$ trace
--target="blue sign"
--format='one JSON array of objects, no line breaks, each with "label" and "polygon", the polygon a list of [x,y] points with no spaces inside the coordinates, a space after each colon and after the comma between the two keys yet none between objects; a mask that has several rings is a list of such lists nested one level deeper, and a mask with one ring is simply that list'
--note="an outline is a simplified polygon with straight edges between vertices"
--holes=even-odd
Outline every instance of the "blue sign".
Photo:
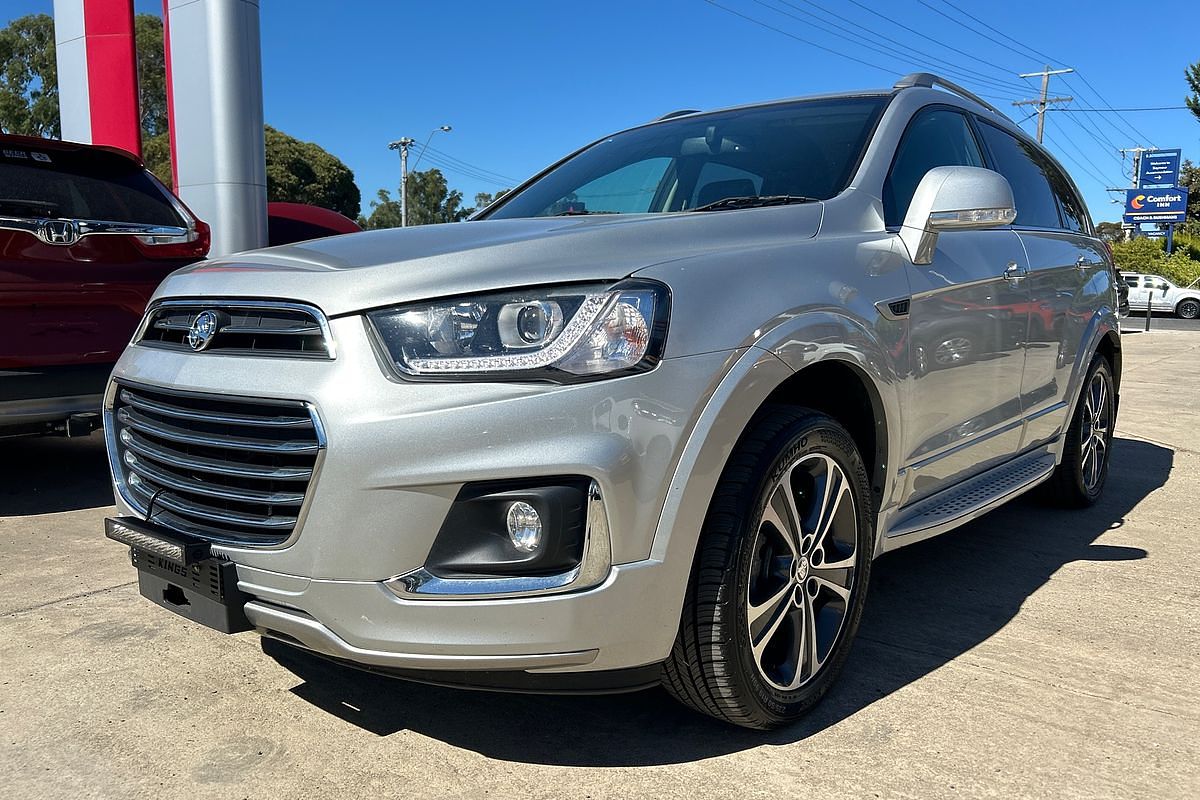
[{"label": "blue sign", "polygon": [[1140,234],[1148,238],[1166,238],[1167,234],[1167,231],[1161,230],[1156,229],[1156,230],[1147,231]]},{"label": "blue sign", "polygon": [[1163,189],[1139,189],[1127,189],[1124,220],[1129,223],[1150,222],[1184,222],[1187,208],[1188,193],[1186,189],[1173,188]]},{"label": "blue sign", "polygon": [[1152,186],[1177,186],[1180,168],[1181,152],[1178,148],[1171,150],[1160,150],[1144,152],[1141,156],[1139,170],[1139,187],[1144,188]]}]

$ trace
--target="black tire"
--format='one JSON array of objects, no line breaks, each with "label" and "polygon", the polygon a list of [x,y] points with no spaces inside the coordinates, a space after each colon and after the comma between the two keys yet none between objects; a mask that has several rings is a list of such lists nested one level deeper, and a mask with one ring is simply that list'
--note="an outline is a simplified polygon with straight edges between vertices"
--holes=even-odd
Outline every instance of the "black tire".
[{"label": "black tire", "polygon": [[[825,695],[842,667],[860,621],[868,587],[874,543],[874,516],[867,473],[850,434],[831,417],[806,409],[773,406],[760,415],[733,452],[719,482],[701,532],[676,642],[663,668],[663,684],[674,697],[695,710],[742,727],[771,730],[799,719]],[[762,666],[768,652],[781,639],[811,629],[812,652],[800,645],[791,683],[807,675],[796,689],[788,692],[773,684]],[[774,618],[760,629],[761,656],[755,657],[749,618],[751,590],[765,580],[783,580],[776,572],[786,572],[789,583],[774,596],[788,598],[777,604],[779,615],[761,611],[774,599],[757,606],[758,619]],[[770,498],[780,502],[783,480],[791,491],[791,508],[802,521],[795,539],[773,535],[767,504]],[[780,568],[777,552],[765,553],[767,537],[793,548],[790,565]],[[839,594],[824,579],[844,570],[847,579]],[[821,494],[825,498],[815,517],[806,515]],[[825,468],[825,483],[803,481]],[[802,533],[808,523],[812,531],[828,530],[823,539]],[[838,486],[837,503],[830,503],[826,486]],[[821,633],[833,642],[819,658]],[[810,539],[808,558],[798,555]],[[844,508],[846,496],[854,500],[849,512]]]},{"label": "black tire", "polygon": [[1200,300],[1188,298],[1179,303],[1176,308],[1176,312],[1177,316],[1183,319],[1193,320],[1200,317]]},{"label": "black tire", "polygon": [[[1093,359],[1083,383],[1072,421],[1066,435],[1063,457],[1047,485],[1043,495],[1056,505],[1069,508],[1083,508],[1094,504],[1101,494],[1107,479],[1116,414],[1116,398],[1111,368],[1106,358],[1098,354]],[[1094,420],[1089,422],[1089,393],[1093,392],[1097,381],[1103,386],[1104,395],[1101,414],[1103,423],[1103,452],[1101,457],[1096,459],[1099,471],[1093,475],[1090,471],[1093,467],[1086,444],[1095,431]]]}]

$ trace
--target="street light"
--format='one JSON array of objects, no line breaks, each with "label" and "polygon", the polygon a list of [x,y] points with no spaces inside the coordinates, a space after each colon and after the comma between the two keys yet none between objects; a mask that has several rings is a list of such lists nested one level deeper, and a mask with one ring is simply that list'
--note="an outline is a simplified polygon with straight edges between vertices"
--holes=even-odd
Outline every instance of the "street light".
[{"label": "street light", "polygon": [[[388,144],[389,150],[399,150],[401,161],[401,205],[402,227],[407,227],[407,187],[408,171],[407,162],[409,149],[416,141],[410,137],[404,137]],[[450,132],[453,128],[449,125],[443,125],[430,132],[425,143],[414,164],[414,170],[434,134],[438,132]]]}]

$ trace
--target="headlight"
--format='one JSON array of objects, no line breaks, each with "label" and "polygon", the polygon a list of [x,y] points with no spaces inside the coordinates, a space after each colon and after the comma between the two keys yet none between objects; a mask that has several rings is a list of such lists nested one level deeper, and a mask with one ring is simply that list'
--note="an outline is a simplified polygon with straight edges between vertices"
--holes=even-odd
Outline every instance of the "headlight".
[{"label": "headlight", "polygon": [[403,374],[430,379],[460,377],[571,382],[651,369],[661,359],[669,311],[669,294],[662,284],[629,279],[612,286],[574,286],[542,288],[408,305],[368,313],[368,318],[396,368]]}]

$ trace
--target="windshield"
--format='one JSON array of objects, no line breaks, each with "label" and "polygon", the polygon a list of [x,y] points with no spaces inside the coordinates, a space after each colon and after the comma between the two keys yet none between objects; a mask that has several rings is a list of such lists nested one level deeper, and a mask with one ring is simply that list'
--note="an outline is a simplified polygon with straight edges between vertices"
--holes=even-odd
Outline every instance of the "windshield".
[{"label": "windshield", "polygon": [[758,197],[826,200],[845,189],[888,96],[862,96],[796,102],[686,117],[638,128],[599,141],[545,174],[523,190],[510,196],[483,217],[493,219],[583,214],[660,213],[692,210],[732,198]]},{"label": "windshield", "polygon": [[177,226],[186,224],[164,193],[145,171],[127,158],[99,149],[62,150],[6,143],[0,150],[0,216],[64,218]]}]

